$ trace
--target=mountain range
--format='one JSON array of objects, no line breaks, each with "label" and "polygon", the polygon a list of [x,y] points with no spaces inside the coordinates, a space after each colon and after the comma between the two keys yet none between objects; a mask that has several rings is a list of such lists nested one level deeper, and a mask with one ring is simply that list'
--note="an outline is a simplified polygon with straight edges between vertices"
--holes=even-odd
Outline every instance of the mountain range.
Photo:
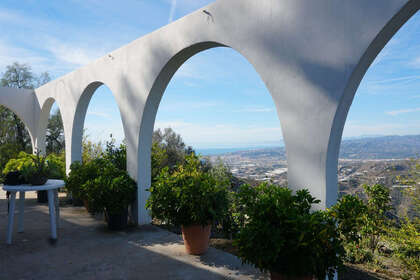
[{"label": "mountain range", "polygon": [[[343,140],[341,144],[340,153],[340,159],[398,159],[415,158],[420,155],[420,135],[407,135],[405,136],[389,136],[367,137]],[[215,151],[212,154],[211,150],[206,150],[205,154],[210,155],[237,154],[242,156],[262,158],[263,157],[275,157],[283,159],[286,159],[285,148],[283,147],[272,147],[268,148],[261,148],[245,149],[240,151],[236,150],[228,153],[222,153]]]}]

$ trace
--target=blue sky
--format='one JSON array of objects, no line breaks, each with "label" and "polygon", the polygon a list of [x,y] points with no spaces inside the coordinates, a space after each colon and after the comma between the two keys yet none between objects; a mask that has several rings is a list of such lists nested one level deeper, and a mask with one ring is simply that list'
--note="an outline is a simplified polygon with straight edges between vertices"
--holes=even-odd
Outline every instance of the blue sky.
[{"label": "blue sky", "polygon": [[[8,65],[16,61],[29,64],[35,73],[47,71],[55,78],[72,71],[109,52],[212,2],[208,0],[130,0],[116,3],[110,0],[66,0],[58,1],[36,0],[1,0],[0,5],[0,73]],[[278,118],[271,98],[263,83],[251,65],[235,51],[225,48],[216,48],[196,55],[184,64],[174,77],[166,91],[159,109],[155,127],[171,127],[181,134],[187,143],[197,148],[212,148],[266,146],[280,145],[282,136]],[[420,13],[417,13],[398,33],[377,58],[360,85],[345,128],[344,137],[356,137],[367,135],[420,134]],[[112,95],[106,87],[101,87],[94,95],[89,106],[85,126],[90,136],[95,139],[107,139],[110,132],[119,140],[124,138],[119,113]]]}]

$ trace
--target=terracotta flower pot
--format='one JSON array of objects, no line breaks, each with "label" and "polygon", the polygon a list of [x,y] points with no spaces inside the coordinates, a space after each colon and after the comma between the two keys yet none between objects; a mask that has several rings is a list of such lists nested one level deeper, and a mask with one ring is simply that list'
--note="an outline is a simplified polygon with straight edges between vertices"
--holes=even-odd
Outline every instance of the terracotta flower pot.
[{"label": "terracotta flower pot", "polygon": [[211,224],[205,226],[199,225],[185,226],[187,227],[182,226],[182,235],[187,253],[194,255],[201,255],[205,253],[208,249],[209,245],[209,241],[211,230]]},{"label": "terracotta flower pot", "polygon": [[271,280],[313,280],[313,277],[311,276],[287,276],[280,273],[274,272],[272,271],[270,272],[271,276]]}]

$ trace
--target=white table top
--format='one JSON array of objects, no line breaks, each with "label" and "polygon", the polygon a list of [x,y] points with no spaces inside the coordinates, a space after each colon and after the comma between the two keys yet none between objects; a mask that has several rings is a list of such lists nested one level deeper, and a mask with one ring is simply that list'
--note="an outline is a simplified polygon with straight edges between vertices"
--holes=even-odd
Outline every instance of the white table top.
[{"label": "white table top", "polygon": [[35,191],[48,190],[57,189],[65,186],[65,182],[62,180],[49,179],[44,185],[36,186],[26,184],[22,185],[13,185],[15,186],[7,185],[3,185],[3,190],[5,191],[9,191],[13,192],[18,191],[16,192],[23,191]]}]

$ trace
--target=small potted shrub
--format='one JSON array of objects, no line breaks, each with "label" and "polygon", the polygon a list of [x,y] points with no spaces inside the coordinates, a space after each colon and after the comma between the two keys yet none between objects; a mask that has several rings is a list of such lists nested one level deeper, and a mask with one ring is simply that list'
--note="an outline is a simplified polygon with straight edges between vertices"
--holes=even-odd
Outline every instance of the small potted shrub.
[{"label": "small potted shrub", "polygon": [[127,172],[118,168],[108,161],[102,168],[100,175],[87,181],[85,184],[83,184],[81,189],[88,202],[90,210],[95,213],[104,212],[106,220],[108,224],[108,228],[112,230],[120,230],[125,228],[128,223],[128,206],[133,203],[136,197],[136,191],[137,185],[135,181],[129,176]]},{"label": "small potted shrub", "polygon": [[[37,151],[36,155],[32,155],[31,158],[32,162],[28,164],[24,164],[21,171],[25,181],[34,186],[44,185],[47,181],[49,177],[49,167],[46,161],[46,157],[40,155],[39,151]],[[48,202],[48,198],[47,191],[37,191],[37,202],[44,203]]]},{"label": "small potted shrub", "polygon": [[208,172],[204,172],[201,168],[201,161],[193,154],[186,157],[186,163],[176,167],[172,174],[168,168],[164,168],[157,177],[154,183],[150,189],[150,196],[145,207],[150,210],[153,217],[167,223],[177,226],[181,226],[186,251],[191,254],[198,255],[205,253],[208,250],[211,225],[214,221],[223,218],[228,208],[228,194],[226,186],[218,184],[218,181]]},{"label": "small potted shrub", "polygon": [[336,270],[342,263],[343,250],[336,225],[335,220],[324,211],[317,211],[311,212],[311,206],[320,201],[313,198],[307,190],[300,190],[294,195],[290,189],[264,183],[256,187],[245,185],[241,186],[238,195],[238,203],[242,204],[246,220],[244,226],[240,231],[234,243],[238,249],[240,258],[246,263],[252,264],[263,271],[269,271],[272,279],[323,279],[327,276],[332,279]]},{"label": "small potted shrub", "polygon": [[38,151],[35,156],[30,158],[33,160],[30,164],[25,164],[22,168],[22,174],[27,182],[32,185],[38,186],[39,185],[43,185],[47,182],[49,175],[49,169],[47,161],[46,163],[46,158],[42,156],[41,157]]},{"label": "small potted shrub", "polygon": [[[21,151],[16,159],[10,159],[8,163],[7,163],[3,172],[6,176],[10,173],[9,178],[10,176],[14,177],[13,184],[24,184],[28,183],[34,185],[40,185],[44,184],[48,180],[49,170],[49,165],[45,162],[45,158],[39,155],[39,151],[36,155],[32,155]],[[48,202],[47,191],[38,191],[37,194],[38,202],[43,203]]]},{"label": "small potted shrub", "polygon": [[4,184],[11,185],[18,185],[27,183],[21,172],[24,166],[32,163],[32,155],[28,154],[24,152],[20,152],[17,158],[10,159],[5,166],[3,170],[3,176],[4,174],[6,180]]},{"label": "small potted shrub", "polygon": [[71,164],[70,170],[71,170],[68,176],[65,180],[67,190],[71,193],[72,197],[72,201],[74,206],[85,206],[88,212],[94,212],[92,208],[92,211],[89,206],[88,200],[85,195],[85,193],[82,189],[82,187],[85,183],[98,177],[99,177],[102,171],[102,168],[105,164],[105,160],[98,158],[83,164],[77,161]]}]

